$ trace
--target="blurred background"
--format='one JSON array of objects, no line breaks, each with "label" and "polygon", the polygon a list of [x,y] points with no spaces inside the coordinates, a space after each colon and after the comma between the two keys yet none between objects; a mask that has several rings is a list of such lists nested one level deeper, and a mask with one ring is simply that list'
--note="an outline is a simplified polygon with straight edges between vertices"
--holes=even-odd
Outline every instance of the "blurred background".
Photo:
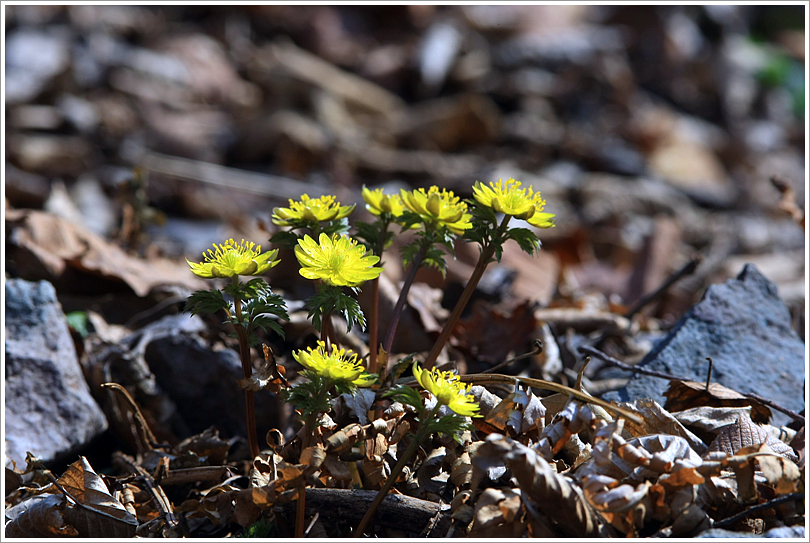
[{"label": "blurred background", "polygon": [[[780,206],[781,195],[770,179],[780,179],[803,208],[805,185],[805,18],[803,6],[252,6],[28,6],[5,6],[6,207],[43,209],[76,222],[140,257],[192,257],[233,231],[266,240],[271,209],[301,195],[336,194],[342,203],[360,202],[361,185],[412,188],[438,184],[469,198],[472,182],[514,177],[542,192],[558,226],[541,234],[546,250],[538,261],[509,253],[500,282],[509,281],[507,292],[548,304],[555,296],[594,291],[615,303],[630,305],[698,253],[704,258],[699,268],[649,313],[671,322],[695,301],[705,286],[737,274],[745,261],[755,262],[800,318],[804,304],[804,231]],[[464,281],[464,249],[448,279]],[[389,258],[392,277],[397,277],[397,258]],[[14,275],[26,272],[11,263],[8,271]],[[441,277],[424,277],[436,287]]]}]

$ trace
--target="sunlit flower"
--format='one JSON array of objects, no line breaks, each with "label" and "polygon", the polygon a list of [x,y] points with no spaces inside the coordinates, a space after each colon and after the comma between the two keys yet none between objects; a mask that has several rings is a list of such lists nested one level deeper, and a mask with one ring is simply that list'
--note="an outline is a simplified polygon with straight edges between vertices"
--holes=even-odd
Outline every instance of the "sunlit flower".
[{"label": "sunlit flower", "polygon": [[452,233],[461,234],[466,230],[472,227],[470,220],[472,216],[467,213],[467,204],[452,192],[432,185],[426,193],[423,187],[409,192],[401,189],[401,198],[403,203],[408,209],[421,216],[425,223],[435,226],[446,226]]},{"label": "sunlit flower", "polygon": [[554,214],[541,212],[546,203],[541,197],[539,192],[534,192],[531,186],[522,190],[520,182],[510,177],[504,184],[500,178],[497,183],[490,182],[488,187],[477,181],[473,187],[473,194],[476,201],[485,206],[490,207],[497,212],[512,216],[516,218],[525,220],[531,225],[541,228],[548,228],[554,226]]},{"label": "sunlit flower", "polygon": [[395,194],[391,195],[383,194],[383,188],[371,190],[364,186],[362,190],[362,196],[366,204],[366,208],[372,213],[377,216],[381,215],[383,212],[392,214],[395,218],[403,214],[404,208],[400,195]]},{"label": "sunlit flower", "polygon": [[414,363],[413,372],[420,385],[435,396],[439,404],[445,405],[459,415],[468,416],[478,416],[479,406],[473,395],[469,394],[471,385],[466,385],[459,380],[458,375],[450,371],[442,372],[434,368],[430,370],[424,370]]},{"label": "sunlit flower", "polygon": [[241,275],[260,275],[281,262],[276,257],[278,253],[277,249],[262,253],[260,244],[256,247],[254,243],[243,240],[238,244],[232,239],[228,239],[223,245],[213,244],[215,250],[210,249],[203,253],[204,262],[194,263],[188,260],[192,273],[203,278],[223,278]]},{"label": "sunlit flower", "polygon": [[289,226],[296,222],[324,222],[338,220],[348,216],[354,211],[356,205],[342,206],[336,200],[335,196],[325,195],[315,199],[310,198],[307,194],[303,194],[299,202],[290,199],[288,208],[280,207],[274,208],[272,218],[273,223],[280,226]]},{"label": "sunlit flower", "polygon": [[378,277],[382,271],[382,267],[374,267],[380,260],[379,256],[365,255],[366,248],[350,237],[333,235],[331,238],[324,233],[320,233],[318,244],[309,234],[298,240],[298,244],[295,248],[295,254],[301,265],[300,274],[304,277],[310,279],[320,279],[329,285],[353,287]]},{"label": "sunlit flower", "polygon": [[360,387],[366,387],[370,385],[376,380],[376,376],[366,372],[357,354],[339,348],[334,343],[330,354],[324,341],[319,341],[315,349],[308,347],[306,351],[300,350],[293,352],[293,357],[305,368],[314,372],[334,384],[343,384]]}]

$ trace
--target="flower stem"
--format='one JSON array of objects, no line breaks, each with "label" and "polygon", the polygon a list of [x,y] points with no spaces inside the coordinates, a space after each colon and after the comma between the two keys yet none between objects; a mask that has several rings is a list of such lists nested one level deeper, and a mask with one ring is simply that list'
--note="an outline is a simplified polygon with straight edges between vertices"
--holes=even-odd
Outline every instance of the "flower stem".
[{"label": "flower stem", "polygon": [[480,252],[479,259],[463,292],[442,330],[433,347],[424,362],[423,367],[427,371],[433,368],[438,357],[453,331],[463,311],[467,305],[494,254],[496,248],[502,244],[503,235],[506,231],[510,217],[506,214],[494,237]]},{"label": "flower stem", "polygon": [[[304,534],[305,514],[306,486],[306,481],[298,492],[295,532],[295,538],[303,538]],[[303,435],[302,436],[302,452],[310,445],[314,427],[317,420],[317,413],[310,413],[305,418]]]},{"label": "flower stem", "polygon": [[[252,368],[250,352],[250,345],[247,328],[244,324],[240,297],[234,296],[234,311],[236,322],[235,327],[238,337],[240,352],[240,359],[243,371],[244,378],[249,379],[252,375]],[[246,427],[248,442],[252,459],[256,458],[260,453],[256,432],[254,391],[245,389]],[[234,276],[233,282],[238,285],[238,277]]]},{"label": "flower stem", "polygon": [[416,452],[421,443],[430,433],[430,422],[433,420],[441,405],[438,402],[434,408],[423,422],[413,439],[391,472],[384,485],[370,505],[358,526],[353,533],[353,538],[362,537],[365,531],[373,519],[376,511],[395,483],[399,475],[405,466]]},{"label": "flower stem", "polygon": [[369,319],[369,360],[367,370],[371,373],[377,373],[378,335],[378,317],[379,295],[379,278],[376,278],[371,281],[371,313]]},{"label": "flower stem", "polygon": [[398,299],[392,313],[390,322],[383,347],[386,353],[390,353],[397,327],[407,299],[407,295],[416,275],[417,271],[426,255],[431,242],[429,238],[424,238],[419,251],[413,259]]}]

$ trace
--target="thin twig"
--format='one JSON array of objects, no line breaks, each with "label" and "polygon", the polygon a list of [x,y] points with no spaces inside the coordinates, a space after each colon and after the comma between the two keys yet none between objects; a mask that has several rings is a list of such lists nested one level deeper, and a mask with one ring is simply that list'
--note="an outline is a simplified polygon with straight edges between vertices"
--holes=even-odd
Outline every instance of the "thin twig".
[{"label": "thin twig", "polygon": [[107,382],[100,385],[103,388],[107,388],[118,392],[132,411],[139,439],[138,441],[139,455],[148,451],[142,447],[158,448],[158,442],[148,425],[137,404],[129,393],[124,387],[117,383],[111,382]]},{"label": "thin twig", "polygon": [[805,421],[804,416],[764,398],[754,393],[740,393],[746,397],[755,400],[768,406],[789,416],[795,420],[800,421],[803,425]]},{"label": "thin twig", "polygon": [[683,277],[693,273],[702,260],[702,257],[699,255],[693,258],[673,274],[660,286],[654,291],[644,296],[640,299],[626,312],[624,316],[629,319],[637,313],[644,307],[657,299],[665,293],[672,285]]},{"label": "thin twig", "polygon": [[[608,363],[608,364],[633,373],[639,373],[664,379],[683,381],[683,378],[647,369],[637,366],[631,366],[623,363],[596,349],[586,346],[580,346],[578,350],[595,356]],[[759,402],[785,414],[798,421],[804,423],[805,417],[791,410],[753,393],[740,392],[741,395]]]},{"label": "thin twig", "polygon": [[717,522],[712,525],[715,527],[719,527],[731,525],[755,513],[772,508],[782,503],[804,499],[806,497],[804,493],[794,493],[782,496],[781,496],[764,503],[753,506],[737,514]]},{"label": "thin twig", "polygon": [[610,365],[624,370],[629,372],[642,374],[669,380],[683,380],[682,378],[672,375],[647,369],[639,366],[634,366],[628,365],[594,348],[587,346],[579,346],[578,351],[585,353],[590,354],[606,362]]},{"label": "thin twig", "polygon": [[500,363],[488,369],[488,373],[493,373],[514,362],[533,356],[541,354],[543,351],[543,342],[539,339],[535,339],[532,343],[533,347],[534,347],[532,351],[519,355],[507,360]]},{"label": "thin twig", "polygon": [[642,423],[641,417],[634,413],[588,394],[560,384],[545,380],[525,377],[520,377],[498,374],[469,374],[459,376],[459,381],[477,384],[499,383],[522,384],[537,388],[548,390],[572,396],[578,400],[587,403],[597,405],[617,416],[626,418],[638,424]]}]

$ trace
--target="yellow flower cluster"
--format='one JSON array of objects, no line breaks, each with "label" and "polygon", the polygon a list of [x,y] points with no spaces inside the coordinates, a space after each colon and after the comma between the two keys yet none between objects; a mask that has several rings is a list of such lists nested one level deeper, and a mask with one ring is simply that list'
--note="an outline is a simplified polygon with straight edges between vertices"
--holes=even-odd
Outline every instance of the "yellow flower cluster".
[{"label": "yellow flower cluster", "polygon": [[471,385],[466,385],[460,381],[458,375],[450,371],[442,372],[434,368],[430,370],[424,370],[414,363],[413,368],[414,375],[421,386],[435,396],[439,403],[446,406],[461,416],[478,416],[479,406],[473,395],[469,394]]},{"label": "yellow flower cluster", "polygon": [[204,262],[196,263],[187,260],[193,274],[203,278],[224,278],[242,275],[260,275],[279,263],[277,256],[279,250],[272,250],[261,254],[261,245],[257,246],[253,243],[243,240],[238,244],[232,239],[228,239],[224,244],[213,244],[214,249],[203,253]]},{"label": "yellow flower cluster", "polygon": [[301,266],[299,273],[307,279],[320,279],[329,285],[353,287],[378,277],[382,271],[382,267],[373,267],[379,262],[380,258],[374,255],[366,255],[366,249],[355,240],[347,236],[335,236],[330,237],[321,232],[318,243],[308,235],[299,240],[295,250],[295,254]]},{"label": "yellow flower cluster", "polygon": [[525,220],[531,225],[541,228],[548,228],[554,226],[553,213],[541,213],[546,203],[540,196],[539,192],[534,192],[531,186],[521,190],[521,183],[510,177],[504,184],[500,178],[497,183],[490,182],[488,187],[477,181],[473,187],[473,194],[476,201],[485,206],[490,207],[497,212],[512,216],[516,218]]},{"label": "yellow flower cluster", "polygon": [[409,192],[401,189],[400,194],[402,201],[406,208],[420,216],[426,225],[439,226],[445,226],[453,233],[459,235],[472,227],[470,220],[472,216],[466,212],[468,208],[466,203],[461,200],[451,191],[432,186],[426,191],[422,188]]},{"label": "yellow flower cluster", "polygon": [[315,199],[310,198],[307,194],[303,194],[298,202],[290,199],[288,208],[280,207],[274,208],[272,218],[273,223],[280,226],[290,226],[297,222],[324,222],[342,219],[351,214],[356,206],[343,206],[338,203],[335,196],[325,195]]},{"label": "yellow flower cluster", "polygon": [[376,380],[376,376],[366,372],[357,354],[341,349],[333,343],[331,353],[323,341],[318,341],[316,349],[308,347],[306,351],[300,350],[293,352],[293,357],[304,367],[318,374],[333,384],[344,384],[362,387],[366,387],[370,385]]}]

